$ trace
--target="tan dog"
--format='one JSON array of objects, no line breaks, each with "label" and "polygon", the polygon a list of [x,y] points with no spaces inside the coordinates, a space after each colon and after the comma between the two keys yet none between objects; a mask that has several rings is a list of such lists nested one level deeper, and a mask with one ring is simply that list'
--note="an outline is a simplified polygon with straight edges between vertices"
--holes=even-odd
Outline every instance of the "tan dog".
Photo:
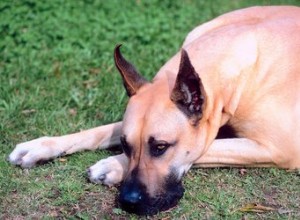
[{"label": "tan dog", "polygon": [[[103,149],[111,145],[122,145],[125,153],[99,161],[87,171],[92,182],[114,185],[123,181],[120,191],[119,202],[124,209],[140,214],[152,214],[175,205],[183,194],[180,178],[194,165],[200,167],[235,166],[268,167],[272,166],[291,169],[300,168],[300,9],[296,7],[254,7],[226,14],[196,28],[187,37],[183,45],[183,49],[168,61],[160,70],[152,82],[148,82],[139,75],[132,65],[122,57],[119,45],[115,50],[115,63],[122,76],[126,90],[130,98],[123,121],[69,135],[57,137],[44,137],[17,145],[9,157],[10,162],[25,167],[32,167],[39,161],[49,159],[83,150]],[[218,133],[224,125],[235,131],[236,138],[215,140]]]}]

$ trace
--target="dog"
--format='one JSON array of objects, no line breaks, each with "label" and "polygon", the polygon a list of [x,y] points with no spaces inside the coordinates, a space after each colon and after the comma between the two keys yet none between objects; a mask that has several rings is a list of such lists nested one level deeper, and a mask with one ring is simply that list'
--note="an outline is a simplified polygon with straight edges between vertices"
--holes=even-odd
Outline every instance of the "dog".
[{"label": "dog", "polygon": [[53,137],[43,137],[17,145],[8,158],[11,163],[26,168],[31,168],[41,160],[46,160],[84,150],[104,149],[114,145],[122,145],[123,153],[100,161],[88,169],[89,180],[111,186],[121,183],[118,199],[121,207],[127,211],[143,215],[152,215],[176,205],[185,192],[181,182],[183,176],[192,166],[199,167],[275,167],[287,169],[300,168],[300,14],[300,8],[289,6],[271,6],[269,7],[253,7],[228,13],[197,27],[188,34],[180,51],[171,58],[158,72],[152,82],[145,80],[138,72],[133,65],[124,58],[120,49],[121,45],[116,46],[114,53],[115,64],[121,75],[129,99],[123,121],[110,124],[68,135]]}]

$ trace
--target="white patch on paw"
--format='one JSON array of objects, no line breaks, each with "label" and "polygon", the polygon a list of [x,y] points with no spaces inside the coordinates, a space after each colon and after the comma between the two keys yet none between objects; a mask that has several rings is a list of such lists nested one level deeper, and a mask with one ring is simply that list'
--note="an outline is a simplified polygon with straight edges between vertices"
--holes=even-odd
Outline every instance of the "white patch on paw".
[{"label": "white patch on paw", "polygon": [[121,155],[113,156],[101,160],[94,165],[89,168],[88,171],[89,178],[91,182],[96,183],[100,183],[108,186],[112,186],[117,184],[121,182],[123,180],[124,176],[124,175],[127,171],[128,167],[128,161],[127,157],[123,154],[119,154]]},{"label": "white patch on paw", "polygon": [[34,166],[37,162],[44,160],[48,160],[56,157],[62,154],[62,153],[61,149],[57,146],[58,144],[55,138],[53,137],[42,137],[37,139],[30,141],[18,144],[11,154],[9,155],[8,159],[12,164],[22,166],[20,167],[26,168],[30,168]]}]

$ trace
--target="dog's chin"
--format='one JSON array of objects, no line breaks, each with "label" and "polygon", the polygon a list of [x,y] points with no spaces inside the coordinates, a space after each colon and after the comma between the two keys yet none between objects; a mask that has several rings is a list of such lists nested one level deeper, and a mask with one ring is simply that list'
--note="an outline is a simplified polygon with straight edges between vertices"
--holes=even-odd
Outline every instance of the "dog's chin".
[{"label": "dog's chin", "polygon": [[[181,180],[180,181],[176,180],[173,176],[169,176],[166,180],[166,181],[163,188],[164,188],[164,193],[159,194],[154,197],[149,196],[147,193],[143,192],[141,198],[142,196],[142,200],[137,204],[132,205],[125,202],[121,200],[119,196],[117,199],[118,199],[119,208],[120,207],[124,210],[130,213],[133,213],[139,215],[154,215],[161,211],[164,211],[169,209],[177,205],[178,201],[183,197],[184,191]],[[122,185],[120,191],[122,191]]]}]

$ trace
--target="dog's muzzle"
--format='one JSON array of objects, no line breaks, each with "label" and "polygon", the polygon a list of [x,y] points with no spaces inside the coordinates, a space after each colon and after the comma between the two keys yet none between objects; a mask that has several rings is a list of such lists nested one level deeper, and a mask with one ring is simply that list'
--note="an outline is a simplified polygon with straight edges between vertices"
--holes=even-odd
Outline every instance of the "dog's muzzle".
[{"label": "dog's muzzle", "polygon": [[164,193],[160,193],[154,197],[149,196],[147,193],[146,186],[139,181],[139,180],[135,178],[125,182],[121,185],[120,189],[120,193],[118,198],[118,202],[121,208],[128,212],[133,213],[140,215],[153,215],[159,212],[159,211],[163,211],[175,206],[182,197],[184,193],[184,189],[180,181],[176,180],[171,174],[166,180],[163,189]]}]

